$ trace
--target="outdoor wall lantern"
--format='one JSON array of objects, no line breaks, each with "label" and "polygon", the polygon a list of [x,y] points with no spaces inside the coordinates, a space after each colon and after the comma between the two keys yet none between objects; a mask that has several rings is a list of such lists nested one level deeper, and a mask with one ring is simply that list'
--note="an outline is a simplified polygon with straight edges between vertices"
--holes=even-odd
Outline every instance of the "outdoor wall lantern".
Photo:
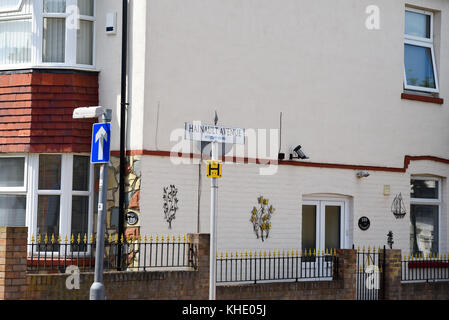
[{"label": "outdoor wall lantern", "polygon": [[361,179],[362,178],[366,178],[370,176],[370,173],[367,171],[360,171],[358,172],[357,173],[357,178]]}]

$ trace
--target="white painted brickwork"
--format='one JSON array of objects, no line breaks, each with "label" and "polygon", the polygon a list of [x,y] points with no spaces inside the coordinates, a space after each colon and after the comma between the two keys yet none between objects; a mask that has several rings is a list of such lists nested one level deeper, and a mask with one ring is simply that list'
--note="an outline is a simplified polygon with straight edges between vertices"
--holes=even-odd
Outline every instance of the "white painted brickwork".
[{"label": "white painted brickwork", "polygon": [[[387,233],[391,230],[394,234],[394,247],[408,252],[410,244],[410,174],[432,174],[444,178],[449,175],[449,166],[429,161],[413,162],[406,174],[398,173],[371,171],[369,178],[357,179],[355,170],[327,169],[285,166],[280,166],[277,174],[273,176],[259,176],[259,166],[254,164],[235,164],[225,165],[223,170],[224,178],[219,180],[218,219],[218,250],[264,249],[292,249],[301,248],[301,210],[303,197],[314,194],[326,194],[330,197],[339,196],[349,200],[349,217],[348,243],[363,246],[382,246],[387,244]],[[198,164],[174,166],[168,157],[143,156],[142,161],[142,173],[141,222],[143,234],[184,234],[190,232],[209,232],[210,196],[210,181],[205,178],[205,166],[202,166],[200,230],[197,229],[198,207]],[[252,207],[257,206],[257,200],[259,196],[267,197],[276,210],[271,220],[272,230],[266,242],[256,239],[250,219]],[[163,187],[172,184],[178,188],[179,209],[170,231],[163,217]],[[397,220],[390,211],[394,197],[402,192],[407,212],[406,218]],[[443,204],[440,223],[441,241],[441,252],[447,252],[447,227],[448,223],[447,207]],[[368,216],[372,224],[368,231],[361,231],[358,226],[358,219],[363,216]],[[384,185],[391,185],[391,196],[383,196]],[[447,202],[446,183],[443,179],[443,203]]]}]

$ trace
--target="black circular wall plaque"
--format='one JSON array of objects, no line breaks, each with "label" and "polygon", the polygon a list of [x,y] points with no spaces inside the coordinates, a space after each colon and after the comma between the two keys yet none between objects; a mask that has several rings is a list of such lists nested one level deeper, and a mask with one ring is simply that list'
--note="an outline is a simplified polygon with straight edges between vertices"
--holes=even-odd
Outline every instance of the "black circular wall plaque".
[{"label": "black circular wall plaque", "polygon": [[370,227],[370,222],[369,218],[365,217],[361,217],[359,220],[358,225],[361,230],[364,231],[368,230]]},{"label": "black circular wall plaque", "polygon": [[139,219],[137,213],[131,211],[126,214],[126,220],[128,225],[136,225]]}]

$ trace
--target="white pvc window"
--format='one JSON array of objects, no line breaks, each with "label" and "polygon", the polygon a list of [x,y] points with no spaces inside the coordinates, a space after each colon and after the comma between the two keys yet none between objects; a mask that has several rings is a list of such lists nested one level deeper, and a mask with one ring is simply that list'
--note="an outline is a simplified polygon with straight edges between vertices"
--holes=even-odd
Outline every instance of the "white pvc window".
[{"label": "white pvc window", "polygon": [[80,12],[79,28],[77,32],[77,44],[76,63],[80,65],[93,65],[94,34],[95,28],[95,4],[93,0],[78,0],[79,14]]},{"label": "white pvc window", "polygon": [[[40,234],[42,242],[46,235],[49,240],[53,237],[57,240],[59,235],[63,241],[66,237],[70,241],[72,234],[77,241],[78,235],[82,240],[86,236],[90,236],[93,232],[93,168],[90,162],[90,157],[83,155],[58,154],[31,155],[31,165],[33,173],[31,178],[32,184],[29,193],[30,202],[29,219],[28,225],[36,240]],[[47,246],[47,250],[59,251],[59,246]],[[75,246],[71,249],[80,249]],[[44,246],[39,250],[43,250]]]},{"label": "white pvc window", "polygon": [[405,89],[419,91],[435,93],[440,91],[439,90],[436,64],[435,60],[433,34],[433,13],[425,11],[412,9],[407,8],[405,12],[405,31],[404,54],[404,83]]},{"label": "white pvc window", "polygon": [[8,226],[13,227],[26,225],[26,220],[27,198],[26,192],[27,168],[27,158],[24,156],[2,156],[0,159],[0,226]]},{"label": "white pvc window", "polygon": [[411,200],[410,219],[411,223],[410,232],[411,253],[416,254],[422,254],[424,255],[438,253],[440,241],[440,225],[441,199],[441,180],[436,178],[426,177],[412,177],[411,184]]},{"label": "white pvc window", "polygon": [[32,55],[32,16],[29,10],[30,0],[19,1],[15,0],[2,0],[0,3],[0,65],[17,65],[31,63]]},{"label": "white pvc window", "polygon": [[51,67],[73,67],[85,69],[91,69],[95,67],[95,38],[96,20],[95,16],[96,6],[95,0],[0,0],[0,69],[11,69],[38,66]]},{"label": "white pvc window", "polygon": [[40,11],[42,16],[40,20],[41,26],[37,27],[42,30],[41,59],[43,64],[49,64],[59,66],[67,65],[85,67],[93,67],[95,63],[94,58],[95,28],[95,0],[41,0],[43,5]]},{"label": "white pvc window", "polygon": [[23,2],[22,0],[4,0],[0,1],[0,13],[9,12],[19,11],[21,6]]}]

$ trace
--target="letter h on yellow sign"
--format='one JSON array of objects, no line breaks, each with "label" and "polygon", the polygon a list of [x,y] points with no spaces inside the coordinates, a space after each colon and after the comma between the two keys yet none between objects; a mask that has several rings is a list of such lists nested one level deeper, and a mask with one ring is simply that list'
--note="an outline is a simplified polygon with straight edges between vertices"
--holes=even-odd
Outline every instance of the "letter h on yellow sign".
[{"label": "letter h on yellow sign", "polygon": [[223,165],[222,161],[207,161],[207,178],[222,178],[222,169]]}]

